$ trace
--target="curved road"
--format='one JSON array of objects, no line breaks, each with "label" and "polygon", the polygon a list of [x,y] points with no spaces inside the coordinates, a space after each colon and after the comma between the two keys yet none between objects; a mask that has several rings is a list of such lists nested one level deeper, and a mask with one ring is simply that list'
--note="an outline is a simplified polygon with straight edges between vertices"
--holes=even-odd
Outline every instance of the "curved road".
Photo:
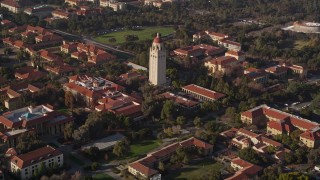
[{"label": "curved road", "polygon": [[136,55],[134,53],[122,50],[119,49],[112,46],[101,43],[98,42],[94,40],[89,37],[75,35],[70,33],[55,29],[50,30],[58,34],[66,35],[76,37],[82,40],[87,43],[92,44],[99,46],[108,50],[114,51],[127,54],[132,56]]}]

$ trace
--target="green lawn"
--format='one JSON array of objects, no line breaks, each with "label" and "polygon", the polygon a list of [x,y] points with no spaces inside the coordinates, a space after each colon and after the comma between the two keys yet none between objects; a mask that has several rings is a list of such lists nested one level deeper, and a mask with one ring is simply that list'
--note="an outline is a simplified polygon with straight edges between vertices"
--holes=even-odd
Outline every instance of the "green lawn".
[{"label": "green lawn", "polygon": [[129,158],[133,158],[138,156],[141,155],[145,154],[153,150],[159,146],[159,144],[157,140],[147,140],[142,142],[136,143],[134,143],[130,145],[130,151]]},{"label": "green lawn", "polygon": [[166,179],[177,179],[181,180],[190,179],[196,179],[203,175],[208,174],[209,171],[213,169],[218,170],[222,168],[222,164],[216,162],[212,162],[212,160],[209,161],[201,162],[194,165],[186,166],[180,169],[178,169],[164,177]]},{"label": "green lawn", "polygon": [[306,46],[309,46],[311,42],[310,41],[298,40],[294,42],[294,48],[297,49],[301,49]]},{"label": "green lawn", "polygon": [[[152,39],[153,38],[152,35],[156,33],[161,33],[162,36],[165,36],[170,34],[174,32],[174,29],[171,27],[144,27],[144,28],[137,30],[127,30],[115,32],[110,33],[99,36],[98,36],[94,39],[101,43],[112,44],[121,44],[125,42],[126,42],[125,37],[127,35],[134,35],[138,36],[139,40],[139,41],[144,40]],[[109,42],[110,37],[111,38],[115,38],[116,40],[117,41],[113,43]]]},{"label": "green lawn", "polygon": [[96,174],[92,176],[93,180],[113,180],[115,179],[110,176],[106,174]]}]

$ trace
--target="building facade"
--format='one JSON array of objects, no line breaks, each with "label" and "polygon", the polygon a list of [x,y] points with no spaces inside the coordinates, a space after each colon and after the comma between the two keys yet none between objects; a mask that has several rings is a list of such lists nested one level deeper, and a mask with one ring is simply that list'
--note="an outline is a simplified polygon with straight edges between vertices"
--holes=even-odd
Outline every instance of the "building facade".
[{"label": "building facade", "polygon": [[34,177],[35,173],[39,172],[40,168],[44,166],[48,169],[62,167],[64,162],[63,153],[56,149],[50,146],[46,146],[27,153],[13,156],[11,160],[10,161],[10,165],[9,170],[14,174],[15,174],[23,180],[26,179],[31,179]]}]

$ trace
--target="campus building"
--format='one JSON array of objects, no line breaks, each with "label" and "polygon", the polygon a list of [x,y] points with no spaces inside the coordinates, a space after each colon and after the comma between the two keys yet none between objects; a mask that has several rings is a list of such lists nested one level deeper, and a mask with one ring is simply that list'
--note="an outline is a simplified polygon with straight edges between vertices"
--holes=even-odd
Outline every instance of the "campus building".
[{"label": "campus building", "polygon": [[54,135],[61,134],[66,124],[73,123],[74,118],[67,115],[54,110],[50,105],[41,105],[34,107],[30,106],[15,110],[4,113],[0,116],[0,131],[2,134],[8,132],[12,133],[19,132],[24,129],[29,130],[33,130],[39,135]]},{"label": "campus building", "polygon": [[238,60],[236,58],[229,56],[223,56],[215,58],[214,58],[205,62],[204,65],[204,66],[208,68],[210,74],[214,74],[218,72],[224,74],[228,71],[229,71],[238,64]]},{"label": "campus building", "polygon": [[217,101],[221,99],[227,95],[221,93],[198,86],[194,84],[191,84],[183,87],[182,86],[182,90],[186,93],[190,94],[194,97],[203,101],[205,101],[212,102]]},{"label": "campus building", "polygon": [[64,162],[64,160],[63,153],[56,149],[50,146],[46,146],[24,154],[16,155],[13,156],[10,161],[10,165],[9,169],[11,173],[16,174],[19,178],[23,180],[28,179],[32,179],[35,173],[40,170],[41,167],[44,166],[49,169],[51,168],[55,168],[62,167]]},{"label": "campus building", "polygon": [[269,107],[266,105],[261,105],[247,111],[241,113],[241,122],[248,124],[256,124],[254,125],[263,124],[267,124],[267,132],[273,135],[286,134],[291,134],[296,128],[304,132],[300,136],[300,141],[305,145],[310,148],[314,148],[320,146],[320,131],[319,124],[295,115],[291,114]]},{"label": "campus building", "polygon": [[112,92],[113,91],[121,91],[124,89],[122,86],[100,77],[93,77],[86,75],[77,75],[73,76],[69,76],[69,82],[63,85],[63,89],[72,93],[77,103],[84,103],[87,107],[92,108],[94,108],[97,103],[99,99],[103,98],[108,91]]},{"label": "campus building", "polygon": [[170,159],[171,155],[175,153],[177,148],[181,147],[184,148],[188,148],[195,147],[200,148],[204,150],[204,154],[208,155],[212,153],[213,149],[213,145],[209,144],[198,139],[193,137],[190,138],[183,141],[171,144],[157,151],[148,154],[147,156],[132,163],[128,165],[128,171],[133,175],[137,177],[143,177],[144,179],[153,180],[161,180],[161,175],[158,170],[155,169],[160,161],[163,162],[167,161]]}]

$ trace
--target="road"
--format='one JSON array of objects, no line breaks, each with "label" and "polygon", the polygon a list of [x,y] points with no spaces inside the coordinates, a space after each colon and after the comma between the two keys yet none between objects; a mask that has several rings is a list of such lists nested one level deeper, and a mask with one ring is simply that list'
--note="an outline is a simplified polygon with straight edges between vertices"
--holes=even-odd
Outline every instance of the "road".
[{"label": "road", "polygon": [[134,53],[122,50],[119,49],[112,46],[101,43],[100,43],[96,41],[90,37],[82,36],[75,35],[70,33],[55,29],[50,30],[58,34],[66,35],[78,38],[85,42],[86,43],[90,44],[94,44],[95,45],[111,51],[114,51],[127,54],[132,56],[136,55]]}]

